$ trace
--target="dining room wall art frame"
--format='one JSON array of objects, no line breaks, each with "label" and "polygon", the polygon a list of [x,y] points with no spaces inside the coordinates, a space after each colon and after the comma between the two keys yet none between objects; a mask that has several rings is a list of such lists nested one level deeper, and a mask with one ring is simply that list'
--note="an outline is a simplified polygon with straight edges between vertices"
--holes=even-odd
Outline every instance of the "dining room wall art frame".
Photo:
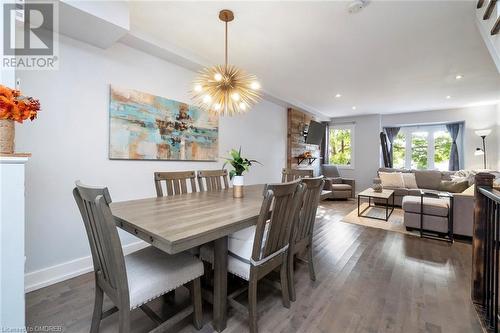
[{"label": "dining room wall art frame", "polygon": [[119,88],[112,85],[110,89],[109,110],[109,159],[146,160],[204,161],[214,161],[218,159],[218,136],[219,120],[216,114],[209,113],[191,105],[151,94],[130,89]]}]

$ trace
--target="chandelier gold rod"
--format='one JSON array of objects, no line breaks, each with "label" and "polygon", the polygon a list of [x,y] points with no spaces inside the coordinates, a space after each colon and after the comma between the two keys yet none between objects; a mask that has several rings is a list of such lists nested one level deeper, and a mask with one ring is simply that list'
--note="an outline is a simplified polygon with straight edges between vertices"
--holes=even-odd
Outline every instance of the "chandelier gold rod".
[{"label": "chandelier gold rod", "polygon": [[228,59],[228,23],[226,20],[225,25],[225,66],[227,69]]}]

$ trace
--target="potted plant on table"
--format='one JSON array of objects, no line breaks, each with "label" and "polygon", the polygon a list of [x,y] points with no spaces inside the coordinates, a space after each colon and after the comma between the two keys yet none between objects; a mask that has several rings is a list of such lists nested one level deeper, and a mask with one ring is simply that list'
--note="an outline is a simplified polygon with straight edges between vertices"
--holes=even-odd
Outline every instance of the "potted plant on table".
[{"label": "potted plant on table", "polygon": [[22,96],[19,91],[0,85],[0,153],[7,154],[14,154],[15,121],[21,124],[26,119],[34,120],[40,110],[40,105],[39,101],[31,97]]},{"label": "potted plant on table", "polygon": [[243,197],[243,190],[244,182],[243,173],[249,171],[250,166],[254,163],[262,164],[256,160],[250,160],[246,158],[241,157],[241,146],[239,150],[233,149],[229,152],[230,157],[224,159],[227,161],[223,164],[223,170],[228,163],[233,167],[233,170],[230,170],[229,175],[233,183],[233,197],[238,198]]}]

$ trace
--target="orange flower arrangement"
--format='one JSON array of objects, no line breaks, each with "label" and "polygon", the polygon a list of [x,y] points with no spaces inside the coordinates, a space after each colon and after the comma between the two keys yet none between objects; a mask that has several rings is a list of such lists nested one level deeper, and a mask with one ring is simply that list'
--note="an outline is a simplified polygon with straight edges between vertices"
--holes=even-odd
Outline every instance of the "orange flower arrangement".
[{"label": "orange flower arrangement", "polygon": [[28,119],[33,120],[37,117],[37,114],[40,110],[40,104],[38,100],[31,97],[22,96],[19,91],[0,85],[0,120],[13,120],[22,123],[23,121]]}]

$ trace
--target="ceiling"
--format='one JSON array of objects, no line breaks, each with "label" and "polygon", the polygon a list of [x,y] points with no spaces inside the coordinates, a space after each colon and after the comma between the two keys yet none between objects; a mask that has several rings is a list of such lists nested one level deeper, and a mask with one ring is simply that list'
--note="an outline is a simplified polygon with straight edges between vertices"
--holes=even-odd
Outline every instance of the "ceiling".
[{"label": "ceiling", "polygon": [[[306,109],[329,117],[376,113],[380,114],[461,107],[500,100],[500,76],[481,38],[475,22],[474,6],[477,1],[374,1],[358,13],[349,14],[346,1],[244,2],[131,2],[131,30],[152,36],[158,45],[171,45],[191,53],[211,64],[223,63],[224,25],[218,18],[218,11],[227,7],[235,12],[235,20],[229,24],[229,61],[258,76],[264,90],[275,97],[302,106]],[[455,78],[459,74],[464,76],[460,81]]]}]

